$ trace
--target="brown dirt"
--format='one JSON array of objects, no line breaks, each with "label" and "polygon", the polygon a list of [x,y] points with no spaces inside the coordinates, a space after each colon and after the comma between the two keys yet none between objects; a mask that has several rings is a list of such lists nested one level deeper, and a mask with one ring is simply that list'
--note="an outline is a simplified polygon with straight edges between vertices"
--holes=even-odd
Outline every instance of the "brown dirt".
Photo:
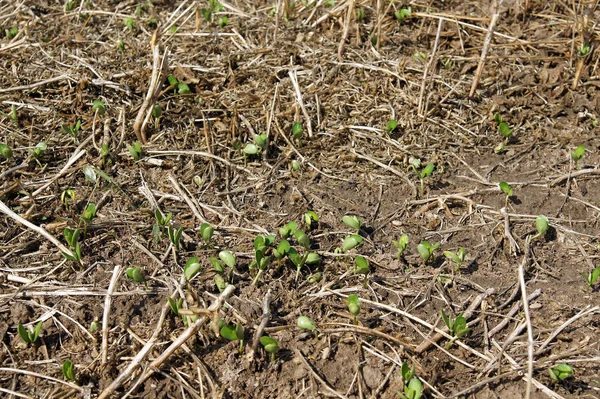
[{"label": "brown dirt", "polygon": [[[399,365],[406,360],[426,386],[424,397],[515,398],[526,397],[528,330],[504,347],[502,362],[486,369],[515,328],[526,321],[521,307],[490,343],[485,337],[521,299],[517,269],[523,263],[528,295],[540,288],[541,294],[529,303],[535,352],[562,325],[580,312],[600,304],[599,288],[589,289],[582,276],[598,265],[600,192],[598,183],[600,96],[598,39],[600,12],[593,1],[504,1],[475,96],[469,97],[494,7],[491,1],[411,2],[413,17],[401,23],[394,18],[402,2],[352,1],[366,13],[360,23],[352,14],[341,62],[337,56],[350,1],[297,1],[291,12],[274,17],[274,2],[233,0],[208,23],[199,11],[207,2],[79,2],[68,12],[63,3],[35,1],[0,4],[0,141],[13,148],[14,158],[0,161],[0,201],[16,213],[64,242],[63,228],[84,228],[80,216],[89,202],[97,203],[98,213],[81,235],[82,262],[65,261],[54,244],[2,212],[0,223],[0,393],[28,397],[97,397],[123,372],[156,329],[168,296],[184,294],[186,306],[207,308],[219,293],[209,258],[225,248],[237,254],[237,266],[230,279],[236,290],[217,315],[228,323],[241,323],[250,342],[261,320],[264,299],[270,289],[270,319],[265,330],[281,347],[273,363],[260,346],[253,362],[237,353],[238,343],[218,338],[208,324],[166,360],[150,378],[136,386],[139,376],[185,329],[182,319],[169,312],[153,349],[111,397],[165,398],[297,398],[301,397],[392,398],[404,389]],[[532,397],[600,398],[600,312],[597,308],[566,326],[534,360]],[[303,268],[296,282],[296,269],[288,260],[279,271],[274,262],[254,286],[253,241],[257,234],[274,234],[288,221],[296,221],[307,232],[322,264]],[[163,78],[158,101],[164,111],[157,128],[150,119],[141,160],[135,161],[126,147],[135,143],[134,121],[148,90],[152,71],[151,37],[158,25],[158,47],[170,52],[168,74],[189,85],[191,94],[177,94]],[[488,288],[495,291],[473,312],[471,331],[445,351],[447,340],[421,354],[414,351],[432,332],[422,321],[443,328],[439,310],[457,316]],[[108,314],[108,360],[102,363],[102,330],[89,332],[92,321],[102,323],[108,286],[116,266],[142,268],[149,288],[120,274]],[[185,231],[180,250],[171,250],[165,233],[156,243],[152,233],[155,204]],[[361,216],[363,243],[344,257],[334,252],[352,230],[340,221],[345,214]],[[512,253],[501,211],[506,202],[497,183],[507,180],[515,191],[507,206],[511,233],[520,249]],[[252,142],[253,132],[270,134],[266,153],[246,158],[237,146]],[[28,345],[17,334],[17,324],[35,325],[41,319],[44,323],[38,342]],[[203,268],[198,276],[177,290],[186,260],[197,255]],[[411,156],[437,166],[422,187],[410,164]],[[548,215],[552,227],[527,250],[526,239],[535,233],[535,216]],[[366,286],[351,270],[356,254],[369,258],[371,269]],[[433,261],[424,265],[416,250],[422,240],[442,244]],[[493,114],[500,113],[514,133],[501,154],[493,150],[503,140]],[[575,375],[561,382],[552,382],[547,369],[561,363],[572,364]],[[75,365],[77,389],[45,378],[64,380],[60,366],[69,358]],[[355,329],[344,297],[352,292],[364,299]],[[467,259],[457,273],[441,251],[454,251],[466,247]],[[295,327],[300,315],[310,316],[318,325],[318,337]],[[216,230],[210,245],[202,242],[199,219],[206,219]],[[410,246],[400,260],[391,241],[407,232]],[[82,173],[88,164],[109,176],[93,184]],[[303,213],[313,209],[321,220],[310,230],[303,225]],[[173,177],[200,211],[197,216],[168,178]],[[586,147],[585,157],[575,166],[569,154],[580,144]],[[48,148],[37,164],[30,151],[42,140]],[[294,121],[303,123],[303,139],[297,143],[290,134]],[[76,141],[60,127],[83,122]],[[77,198],[65,207],[60,198],[65,189],[73,189]],[[87,152],[63,170],[79,145],[92,136],[81,149]],[[91,104],[99,98],[107,106],[105,115],[95,114]],[[295,71],[307,120],[288,72]],[[592,45],[586,58],[576,55],[583,42]],[[390,119],[398,120],[398,128],[389,134],[384,128]],[[144,184],[154,193],[152,202],[138,190]],[[444,16],[433,63],[439,16]],[[110,155],[103,160],[100,145],[107,144]],[[299,172],[289,167],[292,159],[301,163]],[[129,16],[135,25],[131,31],[123,22]],[[230,18],[223,28],[216,23],[223,16]],[[321,281],[308,282],[319,271]],[[8,30],[18,25],[15,38]]]}]

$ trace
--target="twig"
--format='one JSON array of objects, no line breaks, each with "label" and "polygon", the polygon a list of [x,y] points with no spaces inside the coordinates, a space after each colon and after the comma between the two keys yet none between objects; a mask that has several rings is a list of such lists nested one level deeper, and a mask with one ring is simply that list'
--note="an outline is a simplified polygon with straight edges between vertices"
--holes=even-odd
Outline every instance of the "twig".
[{"label": "twig", "polygon": [[288,74],[294,87],[298,102],[301,109],[305,118],[306,123],[308,132],[310,138],[312,138],[313,134],[310,116],[307,111],[304,105],[299,85],[297,79],[296,70],[289,70]]},{"label": "twig", "polygon": [[101,346],[102,360],[102,364],[106,364],[108,357],[108,335],[109,329],[108,322],[112,298],[112,294],[115,288],[119,276],[120,266],[116,265],[113,270],[112,276],[106,295],[105,299],[102,326],[102,342]]},{"label": "twig", "polygon": [[434,63],[437,50],[441,33],[441,29],[443,24],[443,19],[439,19],[437,31],[433,49],[429,61],[424,69],[420,92],[418,107],[418,112],[419,116],[424,117],[426,116],[423,109],[423,99],[427,83],[428,74]]},{"label": "twig", "polygon": [[570,177],[572,178],[587,174],[600,174],[600,169],[596,168],[594,169],[583,169],[578,171],[572,172],[570,172],[566,175],[561,176],[555,179],[549,183],[550,187],[554,186],[564,181],[569,179]]},{"label": "twig", "polygon": [[307,368],[316,380],[320,382],[325,388],[335,396],[341,399],[347,399],[347,397],[341,394],[334,389],[316,372],[312,366],[306,359],[302,353],[297,349],[293,349],[297,356]]},{"label": "twig", "polygon": [[343,48],[348,36],[350,24],[352,17],[352,13],[354,9],[355,0],[349,0],[349,2],[344,26],[344,30],[338,47],[338,51],[337,55],[340,62],[344,59],[342,58]]},{"label": "twig", "polygon": [[[495,334],[502,330],[509,322],[510,318],[514,316],[518,311],[522,304],[522,302],[517,302],[513,306],[502,321],[492,329],[488,333],[488,338],[492,338]],[[541,295],[542,291],[541,289],[537,289],[527,297],[527,301],[531,301]]]},{"label": "twig", "polygon": [[270,301],[271,289],[268,289],[263,301],[263,309],[262,318],[261,322],[255,332],[250,352],[248,353],[247,357],[249,361],[253,360],[257,349],[259,344],[260,339],[269,321],[271,316],[270,309]]},{"label": "twig", "polygon": [[214,155],[210,153],[199,151],[192,151],[184,150],[180,151],[176,150],[166,150],[164,151],[146,151],[150,155],[184,155],[199,156],[214,159],[226,165],[244,172],[250,175],[254,175],[250,170],[235,164],[221,157]]},{"label": "twig", "polygon": [[202,223],[207,223],[206,219],[202,216],[192,201],[183,190],[179,185],[175,177],[170,173],[168,178],[177,192],[184,200],[198,220]]},{"label": "twig", "polygon": [[595,306],[591,309],[589,304],[586,308],[568,320],[556,329],[537,350],[535,353],[536,356],[542,354],[547,345],[562,331],[568,326],[580,318],[596,312],[600,312],[600,306]]},{"label": "twig", "polygon": [[52,377],[37,373],[26,370],[17,369],[13,368],[5,368],[0,368],[0,372],[10,372],[14,373],[27,375],[32,376],[38,378],[45,379],[57,383],[65,385],[80,392],[84,392],[84,388],[72,383],[60,380]]},{"label": "twig", "polygon": [[495,27],[500,15],[500,4],[503,2],[500,0],[499,4],[496,4],[495,11],[494,15],[493,15],[485,38],[477,70],[470,90],[469,97],[473,97],[477,88],[485,63],[486,58],[489,48]]},{"label": "twig", "polygon": [[36,88],[43,85],[63,80],[69,80],[76,81],[68,75],[61,75],[56,77],[55,77],[27,85],[8,87],[9,88],[0,89],[0,93],[4,93],[14,91],[22,91]]},{"label": "twig", "polygon": [[506,208],[504,207],[502,208],[501,209],[501,214],[503,215],[505,223],[504,222],[505,232],[505,237],[508,239],[510,246],[511,253],[515,256],[520,249],[513,236],[512,235],[510,228],[510,222],[509,215]]},{"label": "twig", "polygon": [[44,229],[40,227],[33,224],[15,213],[9,208],[0,200],[0,212],[2,212],[19,223],[24,225],[35,232],[41,235],[53,244],[62,252],[66,254],[74,257],[75,256],[70,249],[69,249],[62,244],[53,236]]},{"label": "twig", "polygon": [[387,170],[392,173],[401,178],[411,187],[414,198],[417,196],[417,190],[415,186],[412,182],[408,177],[397,170],[387,165],[386,165],[379,161],[366,155],[360,154],[353,149],[350,151],[358,157],[369,161],[382,168]]},{"label": "twig", "polygon": [[525,281],[524,276],[524,269],[529,259],[528,260],[530,241],[530,235],[526,239],[526,244],[523,259],[518,269],[518,274],[525,317],[527,327],[528,341],[528,362],[527,385],[525,399],[529,399],[531,395],[531,390],[533,375],[534,342],[533,335],[533,331],[530,314]]}]

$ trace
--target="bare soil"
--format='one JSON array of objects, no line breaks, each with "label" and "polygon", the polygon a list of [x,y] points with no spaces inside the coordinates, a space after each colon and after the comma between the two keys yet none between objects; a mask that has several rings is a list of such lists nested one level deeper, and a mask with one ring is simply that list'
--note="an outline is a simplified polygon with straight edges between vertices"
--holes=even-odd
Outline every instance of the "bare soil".
[{"label": "bare soil", "polygon": [[[0,3],[0,140],[12,148],[13,158],[0,160],[0,393],[12,398],[128,397],[143,398],[396,398],[403,391],[402,362],[414,365],[426,398],[600,398],[600,291],[584,279],[599,264],[600,86],[598,41],[600,14],[596,1],[480,1],[410,2],[412,15],[400,22],[394,14],[410,5],[395,1],[228,1],[206,18],[207,1],[73,2],[32,0]],[[258,235],[275,235],[275,247],[281,240],[279,228],[293,220],[307,233],[322,262],[297,270],[290,260],[271,263],[256,282],[253,242]],[[210,259],[223,250],[231,250],[238,262],[226,277],[235,290],[215,312],[204,311],[220,296]],[[144,111],[153,73],[160,75],[155,100],[162,108],[161,118],[149,117],[139,160],[127,148],[143,138],[134,120]],[[188,327],[166,306],[169,295],[195,311],[205,323],[171,354],[167,349]],[[468,310],[469,332],[452,343],[444,336],[428,349],[421,347],[445,328],[440,311],[455,317]],[[64,228],[81,229],[81,262],[64,259],[52,236],[65,246]],[[173,215],[169,225],[184,232],[179,249],[172,246],[167,233],[153,234],[156,210]],[[341,221],[344,214],[360,216],[362,245],[339,254],[343,239],[356,232]],[[265,316],[264,334],[276,339],[280,348],[273,361],[260,344],[254,356],[250,347]],[[246,348],[218,336],[217,320],[244,326]],[[17,332],[18,323],[32,329],[41,320],[39,340],[27,345]],[[552,381],[548,369],[562,363],[571,365],[575,373],[563,381]],[[416,246],[424,240],[441,245],[429,262],[422,261]],[[196,256],[203,268],[189,283],[182,278],[187,259]],[[358,294],[362,303],[356,326],[345,302],[348,294]],[[257,156],[241,150],[263,132],[269,141]],[[412,160],[435,164],[434,172],[421,182]],[[367,258],[371,272],[365,277],[352,272],[357,255]],[[164,75],[153,64],[153,46],[169,57]],[[458,269],[442,252],[466,249],[466,259]],[[316,333],[297,328],[298,316],[308,316],[317,324]],[[537,215],[548,216],[550,229],[535,239]],[[141,268],[148,287],[127,277],[126,268]],[[74,362],[75,379],[67,382],[61,369],[65,359]],[[408,233],[409,247],[400,258],[393,242]],[[216,232],[208,244],[202,239],[200,226],[207,221]],[[81,217],[90,202],[97,206],[96,216],[86,224]],[[500,134],[496,113],[511,127],[509,140]],[[179,93],[167,74],[188,85],[190,93]],[[314,210],[320,220],[306,227],[303,214]],[[291,136],[294,121],[303,124],[302,139]],[[509,199],[498,187],[503,180],[514,189]],[[32,150],[43,141],[47,150],[36,160]],[[586,154],[576,163],[571,154],[581,144]],[[62,127],[82,124],[75,139]],[[104,102],[105,113],[93,107],[95,99]],[[302,255],[306,252],[292,236],[290,242]],[[392,132],[385,129],[390,119],[399,123]],[[96,182],[83,173],[95,169]],[[161,364],[150,364],[168,352]]]}]

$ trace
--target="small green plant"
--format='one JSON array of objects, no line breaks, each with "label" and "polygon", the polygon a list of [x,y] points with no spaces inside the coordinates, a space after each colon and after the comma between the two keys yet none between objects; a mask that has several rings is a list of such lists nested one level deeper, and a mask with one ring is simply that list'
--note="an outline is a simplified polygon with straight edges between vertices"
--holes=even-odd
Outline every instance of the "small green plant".
[{"label": "small green plant", "polygon": [[316,324],[313,320],[306,316],[299,316],[297,320],[297,325],[299,328],[314,332],[316,339],[318,336],[317,326]]},{"label": "small green plant", "polygon": [[70,381],[75,379],[74,366],[74,364],[69,360],[65,360],[62,365],[62,373],[66,380]]},{"label": "small green plant", "polygon": [[216,0],[209,0],[208,3],[208,8],[203,8],[201,9],[201,13],[204,18],[206,22],[210,23],[212,20],[212,15],[223,10],[223,5]]},{"label": "small green plant", "polygon": [[304,222],[307,229],[307,230],[311,230],[316,227],[317,227],[319,220],[317,213],[311,210],[306,212],[305,212],[303,216]]},{"label": "small green plant", "polygon": [[168,225],[167,228],[167,233],[170,241],[173,245],[176,251],[180,249],[180,244],[183,233],[183,229],[182,227],[176,228],[172,225]]},{"label": "small green plant", "polygon": [[18,323],[17,331],[19,335],[25,343],[31,344],[35,343],[37,340],[42,327],[42,321],[39,321],[33,330],[25,328],[22,324]]},{"label": "small green plant", "polygon": [[399,392],[398,394],[401,399],[418,399],[421,397],[423,388],[421,383],[419,379],[415,375],[415,369],[414,365],[410,369],[407,362],[403,362],[401,368],[401,372],[403,380],[404,388],[404,393]]},{"label": "small green plant", "polygon": [[292,221],[283,226],[279,229],[279,233],[282,239],[286,240],[293,235],[297,229],[297,223],[293,221]]},{"label": "small green plant", "polygon": [[249,143],[243,148],[243,152],[248,155],[256,155],[262,152],[264,148],[267,144],[268,140],[266,133],[256,134],[253,136],[254,143]]},{"label": "small green plant", "polygon": [[510,199],[514,194],[514,192],[512,188],[507,182],[503,181],[499,182],[499,187],[504,194],[506,194],[505,202],[505,206],[507,206]]},{"label": "small green plant", "polygon": [[424,189],[424,180],[432,174],[435,168],[435,164],[430,163],[423,167],[421,159],[412,157],[409,160],[409,161],[413,170],[417,175],[420,181],[421,189],[421,195],[423,195]]},{"label": "small green plant", "polygon": [[10,160],[12,158],[13,154],[12,149],[7,145],[3,143],[0,143],[0,155],[6,159],[6,160]]},{"label": "small green plant", "polygon": [[458,271],[460,268],[465,259],[466,252],[465,248],[460,247],[457,251],[458,252],[444,251],[443,253],[448,259],[452,261],[455,265],[454,272]]},{"label": "small green plant", "polygon": [[408,19],[412,18],[412,8],[409,6],[405,6],[407,7],[402,7],[399,11],[395,11],[394,15],[397,20],[401,23]]},{"label": "small green plant", "polygon": [[96,211],[97,211],[95,203],[90,202],[86,207],[81,217],[82,220],[86,226],[90,224],[96,215]]},{"label": "small green plant", "polygon": [[356,256],[353,271],[355,274],[359,274],[364,276],[363,283],[364,288],[367,288],[368,276],[371,270],[370,269],[369,263],[367,259],[361,256]]},{"label": "small green plant", "polygon": [[76,196],[74,190],[70,189],[65,189],[61,194],[61,202],[64,206],[66,209],[68,206],[68,202],[71,201],[75,201]]},{"label": "small green plant", "polygon": [[186,83],[181,82],[174,76],[170,75],[169,77],[168,75],[168,81],[171,87],[172,87],[176,90],[178,94],[182,94],[182,95],[191,93],[191,91],[189,87]]},{"label": "small green plant", "polygon": [[92,333],[100,329],[102,324],[97,321],[92,321],[90,324],[89,331]]},{"label": "small green plant", "polygon": [[548,369],[551,379],[556,382],[563,381],[568,378],[572,376],[574,371],[572,366],[564,363],[556,366],[556,367]]},{"label": "small green plant", "polygon": [[222,28],[226,26],[228,22],[228,17],[226,16],[222,16],[224,17],[219,18],[217,22],[218,26]]},{"label": "small green plant", "polygon": [[135,161],[137,161],[141,158],[142,154],[142,149],[140,141],[136,141],[132,146],[128,146],[127,148]]},{"label": "small green plant", "polygon": [[597,282],[600,277],[600,267],[595,267],[587,276],[584,274],[582,274],[587,284],[589,289],[592,289],[593,285]]},{"label": "small green plant", "polygon": [[537,233],[533,238],[534,239],[538,238],[544,235],[545,235],[549,228],[549,222],[548,218],[544,215],[539,215],[538,217],[537,215],[535,222]]},{"label": "small green plant", "polygon": [[92,111],[96,112],[101,116],[105,114],[106,110],[104,103],[100,100],[97,99],[93,101],[92,110]]},{"label": "small green plant", "polygon": [[259,341],[264,348],[266,352],[270,354],[270,358],[271,362],[275,362],[275,357],[280,348],[277,341],[274,339],[268,336],[262,336]]},{"label": "small green plant", "polygon": [[342,219],[343,223],[349,227],[353,229],[358,233],[360,230],[362,222],[362,219],[356,216],[350,215],[344,215]]},{"label": "small green plant", "polygon": [[424,264],[430,261],[433,261],[434,257],[434,253],[440,246],[439,242],[432,245],[432,244],[427,241],[423,241],[417,246],[417,250],[420,256],[423,260]]},{"label": "small green plant", "polygon": [[125,45],[123,40],[119,39],[118,41],[117,39],[117,46],[118,50],[120,53],[124,53],[125,49]]},{"label": "small green plant", "polygon": [[143,271],[141,268],[137,267],[131,267],[126,269],[125,273],[126,273],[127,277],[136,282],[144,284],[146,289],[148,289],[148,285]]},{"label": "small green plant", "polygon": [[227,250],[223,250],[219,252],[219,257],[223,262],[226,265],[231,268],[234,268],[236,263],[236,258],[231,251]]},{"label": "small green plant", "polygon": [[168,302],[171,309],[174,314],[178,317],[180,316],[179,310],[182,308],[183,304],[183,298],[179,298],[176,300],[170,297],[168,297]]},{"label": "small green plant", "polygon": [[288,240],[282,240],[273,251],[273,255],[274,255],[278,262],[277,270],[281,269],[281,263],[282,259],[286,257],[289,253],[291,246]]},{"label": "small green plant", "polygon": [[127,18],[124,18],[123,23],[130,31],[133,31],[135,27],[134,21],[133,18],[129,17],[125,17]]},{"label": "small green plant", "polygon": [[360,303],[358,295],[354,294],[352,294],[348,296],[347,301],[347,306],[349,311],[353,316],[353,324],[357,325],[357,317],[360,312]]},{"label": "small green plant", "polygon": [[272,258],[271,256],[265,256],[265,252],[269,246],[271,246],[275,239],[275,236],[266,236],[259,235],[254,239],[255,258],[251,264],[250,269],[258,268],[258,271],[252,283],[254,286],[258,282],[259,278],[266,269],[271,262]]},{"label": "small green plant", "polygon": [[571,152],[571,157],[574,162],[577,169],[580,169],[578,162],[584,157],[585,153],[585,146],[581,145],[579,145],[575,150]]},{"label": "small green plant", "polygon": [[16,37],[19,31],[19,30],[18,26],[15,26],[9,29],[5,29],[5,34],[7,38],[7,39],[11,40],[15,37]]},{"label": "small green plant", "polygon": [[591,46],[590,43],[584,43],[579,47],[577,48],[577,52],[578,56],[582,58],[588,56],[591,50]]},{"label": "small green plant", "polygon": [[362,23],[364,21],[365,15],[365,11],[362,7],[358,7],[356,10],[356,20],[358,23]]},{"label": "small green plant", "polygon": [[156,221],[153,226],[152,233],[154,238],[154,242],[158,244],[161,238],[161,234],[165,231],[168,225],[172,218],[172,214],[170,211],[166,216],[157,208],[154,212],[155,219]]},{"label": "small green plant", "polygon": [[81,258],[81,250],[79,241],[80,231],[79,229],[75,229],[65,228],[63,234],[67,243],[72,254],[69,254],[65,252],[60,252],[66,259],[77,262],[80,262]]},{"label": "small green plant", "polygon": [[68,125],[64,124],[61,126],[63,131],[73,137],[74,141],[76,141],[78,133],[79,133],[81,126],[81,120],[77,120],[77,122],[73,125]]},{"label": "small green plant", "polygon": [[470,330],[467,326],[466,320],[462,314],[460,314],[454,319],[446,314],[442,308],[441,313],[442,319],[449,331],[451,336],[453,337],[446,346],[447,350],[451,346],[454,341],[467,334]]},{"label": "small green plant", "polygon": [[398,123],[396,119],[391,119],[387,124],[385,130],[390,134],[394,132],[397,129]]},{"label": "small green plant", "polygon": [[220,330],[220,335],[224,338],[230,341],[239,341],[240,343],[239,350],[239,354],[242,355],[245,342],[244,337],[244,330],[242,325],[238,323],[234,326],[229,324],[224,325]]},{"label": "small green plant", "polygon": [[210,225],[207,223],[203,223],[200,228],[200,233],[203,240],[207,243],[209,243],[214,233],[214,228]]},{"label": "small green plant", "polygon": [[296,140],[296,144],[300,146],[303,135],[303,127],[302,123],[298,122],[294,122],[292,126],[291,133],[292,131],[292,137]]},{"label": "small green plant", "polygon": [[296,160],[292,160],[290,163],[291,169],[296,172],[300,170],[301,168],[301,164]]},{"label": "small green plant", "polygon": [[101,161],[102,167],[105,167],[108,163],[110,155],[110,149],[108,145],[109,144],[102,144],[101,147],[100,151]]},{"label": "small green plant", "polygon": [[65,11],[72,11],[74,9],[76,2],[75,0],[69,0],[65,2]]},{"label": "small green plant", "polygon": [[408,247],[409,237],[408,239],[408,234],[403,234],[399,239],[398,241],[394,241],[392,240],[393,245],[395,246],[398,251],[397,257],[399,261]]},{"label": "small green plant", "polygon": [[338,253],[344,253],[352,249],[353,249],[362,243],[363,239],[360,235],[356,234],[353,234],[348,236],[343,240],[341,248],[336,248],[335,252]]},{"label": "small green plant", "polygon": [[188,259],[184,268],[184,274],[186,281],[190,281],[200,270],[201,269],[201,265],[198,258],[196,257],[192,257]]},{"label": "small green plant", "polygon": [[162,115],[162,108],[160,104],[155,104],[152,111],[152,115],[155,121],[155,128],[158,132],[159,128],[159,125],[160,119]]},{"label": "small green plant", "polygon": [[41,168],[42,166],[40,159],[46,151],[47,147],[46,143],[42,142],[40,142],[35,146],[31,152],[31,154]]}]

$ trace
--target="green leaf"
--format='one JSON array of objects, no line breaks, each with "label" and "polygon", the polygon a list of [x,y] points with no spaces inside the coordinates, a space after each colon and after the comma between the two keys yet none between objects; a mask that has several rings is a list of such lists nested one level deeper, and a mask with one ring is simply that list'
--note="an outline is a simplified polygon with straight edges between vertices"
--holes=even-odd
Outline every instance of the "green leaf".
[{"label": "green leaf", "polygon": [[553,368],[549,368],[549,372],[552,379],[556,381],[562,381],[569,377],[573,375],[573,369],[570,365],[563,363],[564,364],[560,364]]},{"label": "green leaf", "polygon": [[506,139],[510,138],[512,131],[510,127],[507,123],[503,122],[501,122],[498,124],[498,128],[500,132]]},{"label": "green leaf", "polygon": [[540,215],[536,217],[536,222],[535,220],[536,228],[537,232],[541,235],[545,234],[548,230],[549,225],[549,221],[547,217],[543,215]]},{"label": "green leaf", "polygon": [[35,159],[39,159],[45,152],[47,148],[47,147],[46,143],[42,142],[41,142],[37,144],[32,151],[32,154]]},{"label": "green leaf", "polygon": [[316,329],[316,324],[313,320],[306,316],[299,316],[297,320],[297,326],[302,329],[306,329],[307,330],[312,331]]},{"label": "green leaf", "polygon": [[303,265],[302,258],[295,248],[291,247],[288,252],[288,256],[289,258],[296,267],[300,267]]},{"label": "green leaf", "polygon": [[441,316],[444,323],[451,332],[453,331],[453,324],[452,320],[448,317],[443,309],[441,309]]},{"label": "green leaf", "polygon": [[499,188],[509,197],[514,195],[513,189],[512,188],[507,182],[503,181],[502,180],[499,184]]},{"label": "green leaf", "polygon": [[430,163],[420,172],[420,177],[423,179],[430,176],[433,172],[436,164]]},{"label": "green leaf", "polygon": [[347,304],[349,312],[354,316],[358,315],[360,311],[360,304],[358,295],[354,294],[348,296],[347,300]]},{"label": "green leaf", "polygon": [[228,284],[225,280],[221,274],[216,274],[214,277],[215,284],[220,292],[223,292],[228,285]]},{"label": "green leaf", "polygon": [[397,249],[399,253],[398,255],[401,256],[406,249],[407,249],[409,240],[408,235],[409,234],[403,234],[398,241],[392,241],[393,244]]},{"label": "green leaf", "polygon": [[39,321],[34,329],[33,333],[30,334],[30,342],[34,343],[36,342],[42,327],[42,321]]},{"label": "green leaf", "polygon": [[218,259],[214,257],[210,257],[210,261],[215,271],[216,272],[220,274],[224,273],[224,270],[223,265]]},{"label": "green leaf", "polygon": [[170,306],[171,309],[176,316],[179,316],[179,310],[181,307],[183,303],[183,298],[179,298],[176,302],[173,298],[169,297],[168,298],[168,302]]},{"label": "green leaf", "polygon": [[470,331],[467,327],[467,323],[465,318],[461,315],[457,316],[453,324],[454,335],[457,337],[461,337]]},{"label": "green leaf", "polygon": [[74,364],[69,360],[67,360],[63,362],[62,368],[63,376],[64,376],[66,380],[74,380]]},{"label": "green leaf", "polygon": [[212,237],[214,232],[214,228],[210,225],[207,223],[203,223],[200,228],[201,237],[205,242],[209,242]]},{"label": "green leaf", "polygon": [[2,155],[5,159],[9,160],[13,155],[12,149],[7,145],[2,143],[0,143],[0,155]]},{"label": "green leaf", "polygon": [[100,100],[97,99],[93,101],[92,110],[92,111],[96,112],[96,110],[99,115],[104,115],[106,111],[106,109],[104,103]]},{"label": "green leaf", "polygon": [[583,158],[585,154],[585,148],[583,145],[579,145],[571,154],[572,159],[576,162]]},{"label": "green leaf", "polygon": [[156,119],[161,117],[162,115],[162,108],[160,104],[155,104],[152,111],[152,116]]},{"label": "green leaf", "polygon": [[174,86],[175,86],[179,83],[178,79],[174,76],[173,75],[169,75],[167,79],[169,83],[169,85]]},{"label": "green leaf", "polygon": [[360,256],[356,256],[355,260],[354,273],[359,274],[367,275],[370,271],[369,263],[368,262],[364,257]]},{"label": "green leaf", "polygon": [[401,368],[401,372],[405,386],[406,384],[407,386],[413,377],[415,372],[415,366],[413,365],[411,370],[409,367],[407,361],[403,362]]},{"label": "green leaf", "polygon": [[300,230],[296,230],[294,234],[297,241],[299,245],[308,250],[310,247],[310,240],[309,238],[304,231]]},{"label": "green leaf", "polygon": [[259,148],[257,145],[250,143],[246,145],[243,150],[244,153],[250,155],[254,155],[258,154],[259,150]]},{"label": "green leaf", "polygon": [[362,220],[359,217],[350,215],[344,215],[342,219],[343,223],[347,225],[349,227],[358,231],[360,230]]},{"label": "green leaf", "polygon": [[23,341],[27,343],[31,343],[32,342],[30,338],[29,332],[23,325],[19,323],[18,326],[17,331],[19,335],[23,340]]},{"label": "green leaf", "polygon": [[299,140],[302,138],[303,132],[303,127],[301,123],[299,122],[295,122],[292,126],[292,135],[295,139]]},{"label": "green leaf", "polygon": [[280,348],[276,340],[268,336],[262,336],[259,340],[261,344],[264,348],[266,352],[273,354],[279,352]]},{"label": "green leaf", "polygon": [[353,235],[347,236],[344,240],[342,244],[342,248],[344,252],[348,251],[354,248],[360,244],[361,244],[363,239],[360,235],[354,234]]},{"label": "green leaf", "polygon": [[132,280],[139,283],[145,283],[146,281],[144,274],[141,268],[137,267],[131,267],[126,269],[126,275]]},{"label": "green leaf", "polygon": [[393,119],[387,123],[386,128],[385,128],[388,133],[391,133],[395,131],[397,127],[398,123],[397,120]]},{"label": "green leaf", "polygon": [[188,281],[192,279],[200,270],[201,268],[201,264],[199,263],[199,259],[196,257],[192,257],[188,259],[184,268],[184,275],[186,280]]},{"label": "green leaf", "polygon": [[82,215],[82,219],[87,223],[90,223],[96,215],[96,206],[95,204],[90,202],[86,207]]},{"label": "green leaf", "polygon": [[420,399],[422,394],[423,389],[422,384],[419,379],[415,377],[411,379],[407,387],[408,391],[410,394],[411,399]]},{"label": "green leaf", "polygon": [[220,330],[220,335],[224,338],[230,341],[240,341],[244,339],[243,327],[239,324],[235,325],[228,325],[223,326]]},{"label": "green leaf", "polygon": [[432,245],[427,241],[423,241],[417,246],[417,250],[420,256],[423,260],[425,262],[426,262],[432,257],[434,249]]},{"label": "green leaf", "polygon": [[503,121],[502,116],[498,113],[497,112],[494,116],[494,119],[498,124],[502,122]]},{"label": "green leaf", "polygon": [[253,139],[258,148],[262,150],[267,144],[268,138],[266,134],[264,133],[260,134],[254,134]]},{"label": "green leaf", "polygon": [[290,249],[290,243],[286,240],[282,240],[278,245],[276,249],[276,251],[274,251],[275,255],[278,259],[285,257],[288,253]]},{"label": "green leaf", "polygon": [[587,277],[588,283],[588,284],[590,287],[596,283],[600,277],[600,267],[596,267],[596,268],[591,271],[593,272],[590,272],[588,279]]},{"label": "green leaf", "polygon": [[219,253],[219,257],[223,262],[224,263],[231,268],[235,267],[236,262],[236,258],[231,251],[228,250],[224,250]]},{"label": "green leaf", "polygon": [[178,94],[182,94],[182,95],[191,93],[191,91],[188,85],[185,83],[180,82],[177,86],[178,90]]},{"label": "green leaf", "polygon": [[314,222],[318,222],[319,220],[319,218],[317,214],[313,211],[307,211],[306,213],[305,211],[304,218],[305,224],[309,230],[311,229],[313,221]]},{"label": "green leaf", "polygon": [[282,238],[285,239],[289,238],[290,236],[294,234],[297,228],[297,223],[293,221],[292,221],[283,226],[279,229],[279,233]]},{"label": "green leaf", "polygon": [[94,184],[96,183],[97,179],[96,173],[94,168],[88,165],[87,165],[83,167],[83,172],[87,180]]}]

